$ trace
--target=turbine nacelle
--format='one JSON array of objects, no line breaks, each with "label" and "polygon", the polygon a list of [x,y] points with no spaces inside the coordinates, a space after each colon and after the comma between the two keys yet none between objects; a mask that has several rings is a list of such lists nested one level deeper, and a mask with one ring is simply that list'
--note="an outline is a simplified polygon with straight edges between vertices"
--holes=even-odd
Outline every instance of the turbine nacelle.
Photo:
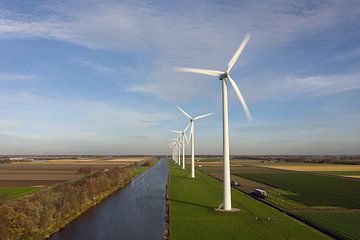
[{"label": "turbine nacelle", "polygon": [[224,80],[228,78],[228,74],[229,73],[225,72],[223,73],[219,76],[219,80]]}]

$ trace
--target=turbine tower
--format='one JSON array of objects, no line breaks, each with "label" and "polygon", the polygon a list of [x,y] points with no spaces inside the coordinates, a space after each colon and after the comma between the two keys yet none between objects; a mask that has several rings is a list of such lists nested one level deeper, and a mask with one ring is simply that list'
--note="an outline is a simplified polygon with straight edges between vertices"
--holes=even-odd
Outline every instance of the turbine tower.
[{"label": "turbine tower", "polygon": [[190,123],[190,133],[189,137],[191,140],[191,178],[195,178],[195,159],[194,155],[195,151],[195,135],[194,124],[195,120],[197,120],[211,115],[214,113],[210,113],[206,114],[196,117],[192,117],[181,108],[179,106],[175,106],[189,119]]},{"label": "turbine tower", "polygon": [[252,120],[250,112],[244,99],[236,83],[230,75],[230,72],[245,47],[250,39],[250,35],[248,33],[239,47],[229,62],[227,67],[225,71],[211,70],[206,69],[186,68],[182,67],[173,69],[177,71],[207,75],[214,76],[218,77],[222,84],[222,99],[223,121],[223,153],[224,157],[223,162],[223,189],[224,187],[223,197],[222,210],[227,211],[232,211],[231,202],[231,184],[230,165],[229,142],[228,112],[228,86],[227,82],[230,82],[235,92],[241,103],[247,117],[250,122]]}]

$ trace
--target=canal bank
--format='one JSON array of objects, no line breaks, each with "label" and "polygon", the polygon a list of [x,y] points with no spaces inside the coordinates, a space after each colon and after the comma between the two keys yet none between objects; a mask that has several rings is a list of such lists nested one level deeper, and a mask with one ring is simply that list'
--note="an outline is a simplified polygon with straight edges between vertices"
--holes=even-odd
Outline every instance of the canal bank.
[{"label": "canal bank", "polygon": [[134,180],[123,189],[115,193],[96,206],[85,213],[72,222],[63,229],[53,235],[50,239],[55,240],[65,239],[72,240],[92,239],[96,240],[115,239],[162,239],[166,220],[166,200],[165,200],[167,176],[167,160],[161,160],[153,167]]}]

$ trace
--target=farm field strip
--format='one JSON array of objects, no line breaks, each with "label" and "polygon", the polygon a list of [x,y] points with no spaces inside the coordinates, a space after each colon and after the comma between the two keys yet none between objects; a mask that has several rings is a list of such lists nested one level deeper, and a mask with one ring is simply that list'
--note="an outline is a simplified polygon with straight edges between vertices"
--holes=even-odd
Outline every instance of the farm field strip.
[{"label": "farm field strip", "polygon": [[0,187],[0,201],[3,200],[8,200],[14,198],[20,197],[29,194],[33,193],[40,189],[41,188],[33,187]]},{"label": "farm field strip", "polygon": [[275,163],[273,164],[258,164],[255,166],[270,168],[278,169],[295,171],[314,172],[333,172],[331,171],[337,172],[342,171],[344,172],[349,171],[353,171],[360,172],[360,165],[337,164],[284,164],[280,163],[280,164]]}]

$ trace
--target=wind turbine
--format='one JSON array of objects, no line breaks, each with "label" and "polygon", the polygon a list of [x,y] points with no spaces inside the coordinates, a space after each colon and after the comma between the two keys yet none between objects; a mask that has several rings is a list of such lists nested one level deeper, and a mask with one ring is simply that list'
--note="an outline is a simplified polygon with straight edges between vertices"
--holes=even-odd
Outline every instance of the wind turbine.
[{"label": "wind turbine", "polygon": [[223,162],[223,183],[224,187],[222,209],[224,211],[232,211],[231,202],[231,194],[230,165],[229,142],[228,112],[228,89],[227,82],[229,81],[241,103],[247,117],[250,122],[252,120],[250,112],[244,99],[236,83],[230,75],[230,72],[245,47],[250,39],[250,35],[248,33],[239,47],[233,56],[230,60],[227,67],[225,71],[212,70],[204,69],[188,68],[182,67],[173,69],[176,71],[200,74],[214,76],[218,77],[222,84],[222,94],[223,126],[223,153],[224,157]]},{"label": "wind turbine", "polygon": [[179,139],[180,138],[181,139],[182,147],[182,169],[185,169],[185,139],[188,144],[188,141],[187,137],[185,133],[190,126],[190,125],[189,123],[183,131],[174,130],[170,130],[173,132],[181,134],[180,135]]},{"label": "wind turbine", "polygon": [[190,134],[189,138],[191,138],[191,174],[191,178],[195,178],[195,160],[194,156],[195,148],[195,138],[194,125],[194,121],[211,115],[214,113],[210,113],[198,116],[193,118],[181,108],[179,106],[175,106],[190,120],[190,123],[189,123],[191,127],[190,130]]}]

